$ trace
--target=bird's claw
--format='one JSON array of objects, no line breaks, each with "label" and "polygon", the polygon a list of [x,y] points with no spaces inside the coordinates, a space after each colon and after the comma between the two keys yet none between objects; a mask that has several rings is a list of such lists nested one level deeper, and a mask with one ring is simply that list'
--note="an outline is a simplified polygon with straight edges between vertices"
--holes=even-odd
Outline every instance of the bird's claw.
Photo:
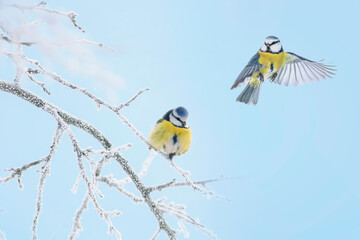
[{"label": "bird's claw", "polygon": [[277,73],[275,73],[268,79],[272,82],[274,82],[275,78],[277,77]]},{"label": "bird's claw", "polygon": [[175,153],[171,153],[169,154],[169,158],[172,162],[172,160],[175,155]]}]

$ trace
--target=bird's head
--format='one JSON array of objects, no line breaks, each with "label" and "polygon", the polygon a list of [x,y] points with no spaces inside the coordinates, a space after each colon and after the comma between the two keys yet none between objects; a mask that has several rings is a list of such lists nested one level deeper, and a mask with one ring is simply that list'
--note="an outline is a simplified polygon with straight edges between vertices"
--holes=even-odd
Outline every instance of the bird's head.
[{"label": "bird's head", "polygon": [[265,41],[261,48],[260,47],[260,51],[264,52],[275,53],[279,53],[283,51],[283,49],[280,41],[277,37],[273,36],[268,36],[265,40]]},{"label": "bird's head", "polygon": [[188,111],[183,107],[176,107],[178,108],[173,109],[171,113],[170,114],[170,120],[172,124],[179,127],[183,127],[187,128],[189,126],[187,125]]}]

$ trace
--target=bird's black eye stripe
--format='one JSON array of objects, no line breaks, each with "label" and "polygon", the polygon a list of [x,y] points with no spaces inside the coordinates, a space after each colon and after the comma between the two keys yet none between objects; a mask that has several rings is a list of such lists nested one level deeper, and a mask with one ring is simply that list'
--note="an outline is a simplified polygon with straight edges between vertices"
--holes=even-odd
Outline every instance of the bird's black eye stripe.
[{"label": "bird's black eye stripe", "polygon": [[185,126],[185,123],[179,118],[173,115],[175,118],[176,119],[183,124],[181,125],[184,126]]},{"label": "bird's black eye stripe", "polygon": [[278,41],[280,40],[273,42],[268,46],[271,46],[281,41]]},{"label": "bird's black eye stripe", "polygon": [[181,119],[177,117],[173,114],[171,113],[172,116],[182,124],[182,127],[185,127],[186,125],[186,123],[181,120]]}]

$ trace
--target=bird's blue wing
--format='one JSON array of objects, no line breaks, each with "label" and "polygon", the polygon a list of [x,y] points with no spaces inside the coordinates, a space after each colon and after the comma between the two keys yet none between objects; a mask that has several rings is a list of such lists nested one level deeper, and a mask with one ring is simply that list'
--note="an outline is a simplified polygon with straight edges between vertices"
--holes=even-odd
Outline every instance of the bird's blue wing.
[{"label": "bird's blue wing", "polygon": [[286,52],[286,58],[284,66],[279,69],[276,76],[273,81],[279,84],[282,84],[286,86],[291,85],[295,85],[293,86],[300,85],[306,83],[315,81],[319,81],[320,79],[324,79],[328,77],[331,78],[331,75],[334,75],[334,70],[335,72],[334,66],[324,64],[320,62],[312,61],[310,60],[290,52]]},{"label": "bird's blue wing", "polygon": [[237,88],[238,87],[249,82],[253,73],[259,71],[261,64],[259,64],[259,53],[257,52],[250,60],[248,63],[239,75],[232,86],[231,89]]}]

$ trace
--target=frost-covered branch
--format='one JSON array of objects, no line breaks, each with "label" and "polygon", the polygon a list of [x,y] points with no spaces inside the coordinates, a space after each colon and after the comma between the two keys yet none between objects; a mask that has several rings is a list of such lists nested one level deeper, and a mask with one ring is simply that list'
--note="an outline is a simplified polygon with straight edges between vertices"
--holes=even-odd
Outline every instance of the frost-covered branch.
[{"label": "frost-covered branch", "polygon": [[169,182],[164,184],[162,184],[155,186],[149,187],[149,191],[160,191],[166,188],[175,187],[186,186],[190,186],[191,184],[204,186],[205,188],[206,184],[213,182],[221,181],[223,179],[212,179],[200,181],[195,181],[191,183],[186,182],[182,182],[176,183],[176,179],[174,179]]},{"label": "frost-covered branch", "polygon": [[19,168],[15,168],[5,169],[5,171],[12,171],[13,173],[9,176],[4,178],[0,178],[0,183],[4,183],[9,181],[13,179],[17,176],[19,188],[22,189],[23,189],[23,187],[21,179],[23,171],[25,171],[29,168],[38,164],[39,164],[45,160],[43,159],[42,159],[26,164]]},{"label": "frost-covered branch", "polygon": [[160,234],[161,230],[161,228],[158,228],[157,230],[151,239],[152,240],[156,240]]},{"label": "frost-covered branch", "polygon": [[[91,125],[79,119],[68,114],[37,96],[25,90],[14,84],[9,83],[0,80],[0,90],[13,94],[31,103],[44,111],[48,112],[55,117],[58,122],[63,125],[68,124],[73,125],[87,132],[97,139],[106,149],[111,149],[112,145],[98,130]],[[115,153],[114,156],[115,160],[121,165],[123,169],[130,178],[140,192],[143,197],[145,202],[153,213],[158,221],[161,228],[166,232],[170,239],[175,239],[175,231],[171,229],[167,222],[164,219],[162,211],[159,209],[150,196],[146,186],[145,186],[129,164],[127,160],[122,157],[119,153]],[[83,171],[82,157],[83,153],[81,151],[75,138],[70,131],[68,126],[66,130],[71,139],[78,158],[78,162],[80,170]],[[89,192],[89,195],[101,215],[101,209],[97,203],[93,193]],[[88,187],[88,191],[92,186],[84,173],[81,174]]]},{"label": "frost-covered branch", "polygon": [[44,159],[45,164],[43,166],[41,170],[41,174],[39,182],[38,192],[36,204],[36,211],[33,220],[32,228],[33,234],[33,240],[34,240],[38,239],[37,235],[37,231],[38,221],[42,205],[43,190],[46,176],[49,174],[50,168],[50,163],[53,156],[56,151],[58,145],[61,137],[64,131],[64,127],[62,124],[58,124],[55,135],[53,139],[53,142],[50,148],[50,152]]},{"label": "frost-covered branch", "polygon": [[109,212],[105,211],[100,205],[95,195],[95,191],[97,191],[97,185],[93,182],[87,177],[84,164],[82,159],[85,154],[81,149],[77,140],[72,132],[70,128],[61,117],[58,113],[57,110],[50,107],[45,107],[44,110],[54,116],[59,125],[63,125],[65,130],[70,138],[75,152],[77,156],[79,169],[80,169],[80,173],[87,186],[88,196],[92,201],[98,213],[100,218],[104,218],[108,226],[109,230],[109,234],[114,233],[117,239],[120,240],[121,236],[120,232],[113,226],[112,222],[109,217],[113,215],[119,215],[122,213],[116,210]]},{"label": "frost-covered branch", "polygon": [[33,45],[35,43],[31,42],[20,42],[11,40],[9,37],[5,36],[2,34],[0,34],[0,39],[5,41],[9,43],[22,45],[29,46]]},{"label": "frost-covered branch", "polygon": [[46,8],[46,2],[44,1],[41,2],[35,5],[28,5],[10,4],[6,4],[5,7],[11,7],[16,8],[22,11],[27,10],[37,10],[59,15],[67,17],[72,22],[74,26],[83,32],[85,32],[85,30],[76,22],[77,13],[73,12],[74,11],[66,12],[62,12],[57,10]]},{"label": "frost-covered branch", "polygon": [[144,202],[143,198],[141,198],[126,190],[122,187],[122,185],[117,182],[119,181],[115,179],[111,176],[100,176],[99,178],[98,176],[98,181],[102,182],[106,184],[110,187],[114,187],[115,188],[129,198],[134,201],[135,204],[141,203],[145,203]]},{"label": "frost-covered branch", "polygon": [[84,198],[79,208],[76,212],[74,219],[73,227],[71,232],[69,236],[69,240],[72,240],[76,238],[82,230],[81,222],[81,217],[84,211],[87,209],[89,200],[89,195],[86,193]]},{"label": "frost-covered branch", "polygon": [[172,202],[168,205],[161,203],[159,203],[159,207],[166,213],[170,214],[177,217],[178,219],[178,224],[180,227],[180,232],[184,233],[185,237],[186,237],[190,236],[186,229],[184,223],[183,225],[182,221],[185,221],[191,224],[205,233],[210,237],[213,239],[217,239],[217,237],[209,230],[202,225],[199,221],[194,219],[188,214],[185,211],[186,206],[181,204],[176,204]]}]

